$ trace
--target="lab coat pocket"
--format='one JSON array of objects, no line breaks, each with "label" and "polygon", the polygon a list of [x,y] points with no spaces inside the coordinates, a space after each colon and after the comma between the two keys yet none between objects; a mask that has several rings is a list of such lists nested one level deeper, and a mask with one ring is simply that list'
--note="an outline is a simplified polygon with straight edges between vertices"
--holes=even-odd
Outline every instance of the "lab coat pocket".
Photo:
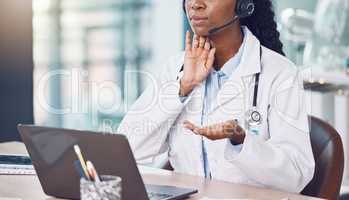
[{"label": "lab coat pocket", "polygon": [[[250,125],[245,121],[246,133],[261,137],[262,139],[266,141],[267,140],[270,138],[268,120],[268,115],[266,110],[258,109],[258,113],[259,111],[261,115],[261,120],[260,124],[254,125]],[[247,116],[244,117],[247,118]]]},{"label": "lab coat pocket", "polygon": [[225,156],[220,156],[220,157],[217,161],[217,170],[215,171],[214,178],[219,180],[226,181],[234,183],[250,183],[251,181],[247,175],[232,162],[230,162],[223,157]]}]

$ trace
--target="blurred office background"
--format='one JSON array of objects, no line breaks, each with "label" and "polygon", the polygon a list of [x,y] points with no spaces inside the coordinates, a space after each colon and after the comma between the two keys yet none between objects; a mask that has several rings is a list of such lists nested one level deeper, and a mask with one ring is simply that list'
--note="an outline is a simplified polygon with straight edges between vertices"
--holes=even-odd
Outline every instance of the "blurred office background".
[{"label": "blurred office background", "polygon": [[[179,1],[144,0],[33,0],[34,57],[35,67],[34,74],[35,102],[34,106],[36,123],[46,125],[73,128],[98,130],[110,127],[116,128],[128,107],[140,94],[151,79],[152,75],[156,75],[161,68],[161,64],[170,56],[179,52],[182,47],[182,40],[183,24],[181,8]],[[49,78],[42,80],[46,76],[52,76]],[[57,72],[52,74],[53,69]],[[40,88],[44,84],[45,88]]]},{"label": "blurred office background", "polygon": [[[86,129],[110,131],[115,130],[127,109],[141,93],[153,76],[157,76],[161,70],[163,64],[170,56],[178,53],[183,47],[183,34],[187,26],[181,7],[181,1],[143,0],[33,0],[33,16],[34,88],[34,116],[37,124],[70,128]],[[345,71],[345,65],[348,42],[348,0],[316,0],[300,1],[281,0],[274,2],[279,27],[287,56],[301,68],[320,68],[332,71]]]},{"label": "blurred office background", "polygon": [[[16,123],[35,123],[39,125],[112,132],[116,129],[125,112],[163,67],[164,62],[171,56],[180,52],[183,48],[185,30],[188,28],[181,5],[181,0],[17,0],[1,0],[0,5],[0,43],[0,56],[1,60],[0,77],[1,141],[20,140],[16,128]],[[274,0],[277,21],[286,54],[305,73],[305,81],[308,85],[308,93],[311,113],[331,123],[342,135],[346,153],[349,140],[349,94],[348,90],[349,82],[349,0]]]},{"label": "blurred office background", "polygon": [[[60,127],[111,131],[115,129],[127,109],[140,94],[150,81],[152,76],[156,76],[161,71],[162,65],[170,56],[178,53],[183,47],[183,34],[187,26],[181,7],[181,1],[141,0],[33,0],[33,10],[34,90],[34,103],[35,123]],[[349,29],[347,23],[347,0],[316,0],[300,1],[281,0],[274,2],[279,27],[287,56],[302,68],[310,67],[323,68],[328,68],[333,71],[345,70],[345,63]]]}]

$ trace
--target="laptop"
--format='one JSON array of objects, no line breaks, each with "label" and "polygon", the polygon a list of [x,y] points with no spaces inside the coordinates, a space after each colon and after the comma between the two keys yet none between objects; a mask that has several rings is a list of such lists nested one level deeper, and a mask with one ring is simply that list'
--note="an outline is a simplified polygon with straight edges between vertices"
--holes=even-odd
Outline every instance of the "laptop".
[{"label": "laptop", "polygon": [[100,175],[114,175],[122,178],[122,196],[123,200],[173,200],[184,199],[192,194],[197,193],[197,189],[181,188],[170,186],[148,185],[144,185],[131,149],[127,139],[124,135],[114,134],[105,134],[88,131],[71,130],[65,129],[34,126],[35,125],[18,125],[18,130],[30,156],[33,164],[44,192],[48,195],[60,198],[80,199],[80,178],[74,167],[73,163],[77,158],[73,146],[78,144],[86,160],[92,161]]}]

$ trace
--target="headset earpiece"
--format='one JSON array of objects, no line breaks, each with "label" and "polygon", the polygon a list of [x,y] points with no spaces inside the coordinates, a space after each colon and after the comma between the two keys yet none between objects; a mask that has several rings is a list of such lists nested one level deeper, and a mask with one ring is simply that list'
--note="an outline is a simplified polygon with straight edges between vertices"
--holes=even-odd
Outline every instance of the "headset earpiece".
[{"label": "headset earpiece", "polygon": [[236,14],[241,20],[241,18],[245,18],[250,16],[254,13],[255,7],[254,1],[252,0],[237,0],[236,10]]}]

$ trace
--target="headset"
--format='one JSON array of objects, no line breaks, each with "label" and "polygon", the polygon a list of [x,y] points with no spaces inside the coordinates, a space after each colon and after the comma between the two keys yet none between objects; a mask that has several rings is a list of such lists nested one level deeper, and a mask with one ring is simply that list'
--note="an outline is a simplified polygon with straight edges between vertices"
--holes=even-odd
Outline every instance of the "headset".
[{"label": "headset", "polygon": [[[211,35],[219,32],[223,30],[235,22],[236,20],[249,17],[254,14],[255,8],[254,0],[236,0],[236,3],[235,16],[230,20],[223,25],[209,30],[209,35]],[[186,13],[185,5],[185,1],[187,0],[183,0],[183,4],[182,4],[184,12]]]},{"label": "headset", "polygon": [[236,13],[237,17],[241,19],[241,18],[245,18],[250,16],[254,13],[255,7],[254,1],[252,0],[237,0]]}]

